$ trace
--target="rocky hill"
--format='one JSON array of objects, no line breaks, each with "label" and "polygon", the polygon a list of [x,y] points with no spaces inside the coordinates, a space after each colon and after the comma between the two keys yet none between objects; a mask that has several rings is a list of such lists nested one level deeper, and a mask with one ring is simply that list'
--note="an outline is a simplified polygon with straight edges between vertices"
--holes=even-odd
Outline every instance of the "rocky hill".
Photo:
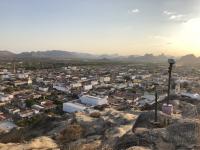
[{"label": "rocky hill", "polygon": [[[1,134],[0,141],[0,150],[8,149],[15,150],[22,149],[26,150],[33,149],[40,149],[45,150],[49,149],[74,150],[100,150],[104,149],[115,150],[152,150],[157,149],[162,150],[166,149],[170,150],[197,149],[199,148],[200,136],[200,118],[198,114],[200,113],[200,102],[196,102],[194,103],[192,99],[181,99],[179,100],[171,100],[170,103],[172,103],[174,107],[174,114],[171,116],[158,112],[158,116],[159,126],[155,126],[151,123],[154,119],[154,111],[137,111],[132,109],[128,109],[123,111],[118,111],[111,108],[107,108],[101,112],[89,115],[84,113],[75,113],[74,115],[64,116],[62,118],[58,117],[43,116],[36,122],[30,126],[22,128],[14,129],[7,133]],[[131,130],[134,129],[134,132]]]},{"label": "rocky hill", "polygon": [[4,60],[8,59],[12,60],[11,59],[15,58],[16,54],[13,53],[8,51],[0,51],[0,60]]},{"label": "rocky hill", "polygon": [[50,50],[46,51],[39,51],[27,52],[23,52],[18,54],[12,53],[8,51],[0,51],[0,59],[6,59],[10,60],[17,59],[23,60],[32,59],[47,59],[62,60],[75,59],[79,59],[88,60],[86,59],[93,60],[98,60],[115,61],[142,62],[149,62],[153,63],[158,62],[167,62],[167,59],[170,57],[163,54],[156,56],[155,56],[152,54],[146,54],[143,56],[129,55],[131,56],[121,56],[116,54],[112,55],[97,55],[86,53],[73,52],[69,51],[55,50]]},{"label": "rocky hill", "polygon": [[178,63],[184,65],[197,64],[199,64],[200,62],[200,58],[195,56],[196,55],[190,54],[185,56],[184,56],[179,59]]}]

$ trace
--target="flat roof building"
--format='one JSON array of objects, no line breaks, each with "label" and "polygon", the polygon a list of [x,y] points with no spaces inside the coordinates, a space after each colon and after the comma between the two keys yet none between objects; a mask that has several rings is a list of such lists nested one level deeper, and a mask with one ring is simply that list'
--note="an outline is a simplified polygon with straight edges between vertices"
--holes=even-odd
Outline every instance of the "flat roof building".
[{"label": "flat roof building", "polygon": [[66,102],[68,103],[63,103],[63,111],[66,112],[70,113],[77,112],[82,112],[87,108],[85,106],[78,103]]},{"label": "flat roof building", "polygon": [[98,97],[96,97],[88,95],[84,95],[79,98],[81,102],[82,103],[87,105],[96,106],[101,105],[108,104],[108,102],[107,97],[102,98]]}]

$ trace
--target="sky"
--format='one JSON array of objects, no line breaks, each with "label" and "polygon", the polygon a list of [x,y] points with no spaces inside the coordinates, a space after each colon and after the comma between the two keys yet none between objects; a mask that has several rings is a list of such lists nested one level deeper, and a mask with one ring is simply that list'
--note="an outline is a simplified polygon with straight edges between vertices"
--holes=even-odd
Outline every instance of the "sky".
[{"label": "sky", "polygon": [[152,53],[156,55],[164,53],[168,55],[179,56],[192,53],[200,57],[200,0],[0,0],[0,50],[9,50],[17,53],[27,51],[60,50],[83,52],[88,52],[94,54],[108,54],[131,55],[142,55],[146,53]]}]

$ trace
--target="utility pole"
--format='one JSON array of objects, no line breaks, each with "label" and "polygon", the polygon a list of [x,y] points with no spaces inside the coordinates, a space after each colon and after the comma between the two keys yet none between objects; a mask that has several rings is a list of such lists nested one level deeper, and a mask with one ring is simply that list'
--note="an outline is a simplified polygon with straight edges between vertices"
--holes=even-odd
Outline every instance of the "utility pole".
[{"label": "utility pole", "polygon": [[157,114],[157,110],[158,110],[157,106],[158,100],[157,102],[158,98],[158,93],[157,89],[158,83],[156,83],[154,84],[155,94],[155,112],[154,123],[157,124],[158,122],[158,121],[157,117],[158,119]]},{"label": "utility pole", "polygon": [[167,101],[167,105],[169,105],[170,94],[171,84],[171,77],[173,65],[175,64],[175,60],[174,59],[170,59],[168,60],[169,66],[169,70],[168,71],[169,75],[168,84],[168,90]]},{"label": "utility pole", "polygon": [[157,122],[157,106],[158,94],[156,89],[155,94],[155,117],[154,122]]},{"label": "utility pole", "polygon": [[169,59],[169,61],[168,59],[169,67],[168,74],[169,72],[168,86],[167,101],[167,103],[164,103],[162,107],[162,111],[167,114],[170,115],[173,113],[173,105],[169,104],[170,96],[171,82],[172,69],[174,64],[175,64],[175,60],[173,59]]}]

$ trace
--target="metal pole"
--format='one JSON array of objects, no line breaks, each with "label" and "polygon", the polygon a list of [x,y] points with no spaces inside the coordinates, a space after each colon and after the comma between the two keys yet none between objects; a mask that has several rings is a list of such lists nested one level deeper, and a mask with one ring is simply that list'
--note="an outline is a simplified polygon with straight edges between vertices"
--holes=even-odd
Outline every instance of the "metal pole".
[{"label": "metal pole", "polygon": [[169,104],[170,94],[171,83],[171,79],[172,65],[174,64],[170,64],[169,69],[169,74],[168,87],[168,92],[167,105]]},{"label": "metal pole", "polygon": [[157,122],[157,101],[158,97],[157,90],[155,92],[155,120],[153,121]]}]

